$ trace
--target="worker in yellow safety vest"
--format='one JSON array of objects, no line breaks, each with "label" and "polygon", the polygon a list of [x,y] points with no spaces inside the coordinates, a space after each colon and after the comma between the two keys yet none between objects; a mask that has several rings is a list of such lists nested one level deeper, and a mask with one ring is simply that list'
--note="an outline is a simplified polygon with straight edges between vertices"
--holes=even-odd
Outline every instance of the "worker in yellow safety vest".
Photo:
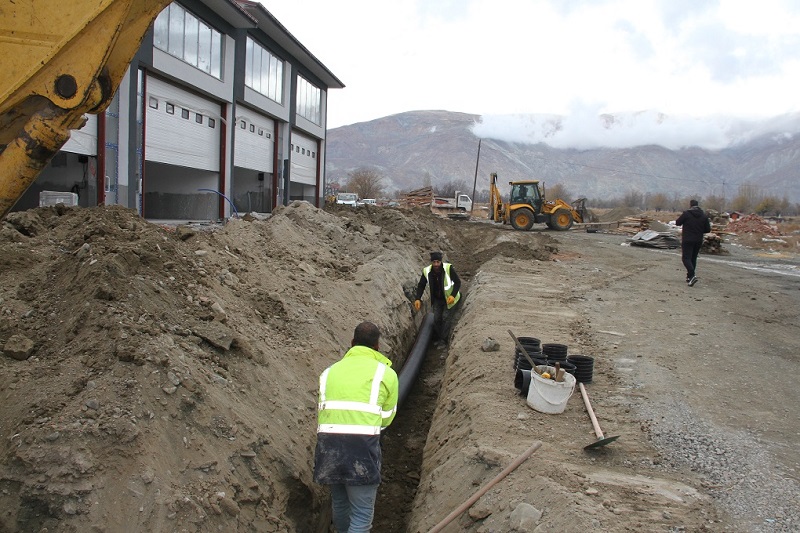
[{"label": "worker in yellow safety vest", "polygon": [[314,479],[317,483],[330,485],[334,526],[339,533],[358,533],[370,531],[378,487],[381,481],[382,454],[380,440],[381,433],[395,418],[398,399],[398,376],[391,366],[391,361],[379,352],[380,330],[372,322],[362,322],[355,329],[351,347],[340,360],[324,370],[319,379],[318,423],[314,470]]},{"label": "worker in yellow safety vest", "polygon": [[443,262],[443,254],[439,251],[430,252],[431,264],[425,267],[419,280],[416,291],[414,306],[418,312],[421,307],[421,298],[427,285],[429,289],[431,304],[431,309],[434,314],[434,337],[437,343],[446,344],[449,339],[445,322],[445,308],[449,312],[458,304],[461,298],[460,288],[461,281],[452,264],[447,262]]}]

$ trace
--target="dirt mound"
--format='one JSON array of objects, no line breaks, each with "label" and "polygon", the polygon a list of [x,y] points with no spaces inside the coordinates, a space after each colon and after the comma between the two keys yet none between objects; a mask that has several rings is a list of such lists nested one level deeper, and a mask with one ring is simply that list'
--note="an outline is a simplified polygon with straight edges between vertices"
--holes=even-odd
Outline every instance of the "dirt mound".
[{"label": "dirt mound", "polygon": [[232,220],[223,227],[194,226],[162,227],[142,221],[133,211],[117,207],[83,209],[58,206],[11,214],[0,229],[0,347],[13,357],[0,357],[2,480],[0,530],[117,531],[211,530],[314,531],[326,502],[323,490],[311,481],[317,375],[347,349],[355,323],[368,318],[382,326],[384,352],[400,367],[417,329],[407,300],[431,249],[443,250],[467,281],[484,260],[499,253],[546,259],[548,238],[530,235],[524,246],[503,240],[514,232],[441,219],[429,213],[369,207],[328,212],[297,202],[277,210],[266,220]]},{"label": "dirt mound", "polygon": [[617,207],[619,208],[614,208],[604,213],[597,215],[598,222],[613,222],[622,220],[626,218],[638,215],[641,211],[626,207]]}]

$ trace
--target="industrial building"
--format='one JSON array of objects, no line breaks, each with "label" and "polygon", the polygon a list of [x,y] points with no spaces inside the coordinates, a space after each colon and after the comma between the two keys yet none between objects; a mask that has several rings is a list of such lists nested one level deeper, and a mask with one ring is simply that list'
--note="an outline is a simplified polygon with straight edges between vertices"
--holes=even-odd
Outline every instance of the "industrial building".
[{"label": "industrial building", "polygon": [[218,220],[246,212],[267,213],[294,200],[306,200],[319,207],[324,199],[327,91],[345,86],[260,3],[243,0],[181,0],[163,9],[145,38],[110,106],[100,115],[87,115],[87,125],[73,132],[70,139],[14,207],[16,211],[38,206],[49,191],[73,193],[78,204],[85,207],[116,204],[135,209],[146,219],[185,220]]}]

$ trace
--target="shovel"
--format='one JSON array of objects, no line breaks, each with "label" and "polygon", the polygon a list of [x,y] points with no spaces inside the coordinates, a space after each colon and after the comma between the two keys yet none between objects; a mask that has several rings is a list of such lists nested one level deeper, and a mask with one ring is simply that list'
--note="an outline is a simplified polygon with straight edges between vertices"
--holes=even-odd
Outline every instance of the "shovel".
[{"label": "shovel", "polygon": [[578,383],[582,397],[597,437],[596,441],[584,447],[585,450],[591,449],[604,446],[618,439],[620,435],[608,437],[605,437],[600,427],[592,408],[583,383]]}]

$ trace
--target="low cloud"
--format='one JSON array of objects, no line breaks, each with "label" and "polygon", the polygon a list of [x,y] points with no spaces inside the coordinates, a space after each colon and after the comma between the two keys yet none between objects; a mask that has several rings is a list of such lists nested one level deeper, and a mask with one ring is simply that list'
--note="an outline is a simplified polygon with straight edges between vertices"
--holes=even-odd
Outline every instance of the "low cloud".
[{"label": "low cloud", "polygon": [[695,147],[716,151],[770,133],[783,138],[791,138],[800,132],[800,114],[789,114],[760,121],[721,117],[704,117],[672,116],[650,111],[608,114],[599,112],[596,108],[586,107],[575,109],[567,115],[527,114],[483,115],[473,127],[473,133],[479,137],[524,144],[544,143],[554,148],[583,150],[601,148],[630,148],[639,146],[656,145],[672,150]]}]

